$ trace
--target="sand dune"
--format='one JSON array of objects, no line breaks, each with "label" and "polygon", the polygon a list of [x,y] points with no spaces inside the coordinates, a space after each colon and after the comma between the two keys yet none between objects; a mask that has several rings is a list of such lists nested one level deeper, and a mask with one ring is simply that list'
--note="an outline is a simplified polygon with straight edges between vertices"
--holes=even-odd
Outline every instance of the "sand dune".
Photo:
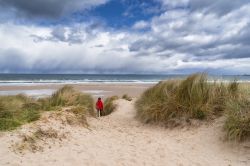
[{"label": "sand dune", "polygon": [[[143,125],[135,119],[135,111],[133,105],[133,101],[117,100],[118,107],[116,112],[108,116],[97,119],[93,118],[89,119],[89,129],[78,126],[71,126],[61,123],[48,122],[44,125],[51,125],[58,130],[64,131],[67,135],[62,141],[49,139],[44,142],[44,149],[35,153],[27,151],[24,154],[14,153],[10,146],[19,140],[20,133],[29,131],[34,124],[26,126],[16,132],[10,133],[5,133],[0,135],[0,157],[1,155],[0,165],[61,165],[75,165],[104,165],[158,165],[214,165],[222,166],[233,165],[250,165],[250,151],[249,142],[241,145],[231,143],[223,142],[223,134],[221,131],[222,123],[222,119],[217,120],[215,123],[203,125],[200,127],[195,127],[172,130],[157,126]],[[38,124],[43,125],[41,120]]]}]

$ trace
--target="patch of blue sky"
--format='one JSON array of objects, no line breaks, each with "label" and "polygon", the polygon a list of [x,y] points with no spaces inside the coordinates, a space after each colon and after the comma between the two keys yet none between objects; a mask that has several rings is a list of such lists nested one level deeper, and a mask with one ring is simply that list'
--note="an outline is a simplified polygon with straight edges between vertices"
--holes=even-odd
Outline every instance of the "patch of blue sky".
[{"label": "patch of blue sky", "polygon": [[160,2],[152,0],[122,0],[120,1],[116,0],[112,0],[107,3],[103,5],[97,7],[88,12],[90,13],[89,14],[94,17],[100,18],[100,20],[102,20],[106,22],[107,26],[109,26],[115,28],[129,27],[133,25],[136,22],[142,20],[146,21],[151,19],[154,16],[159,15],[162,11],[161,5]]}]

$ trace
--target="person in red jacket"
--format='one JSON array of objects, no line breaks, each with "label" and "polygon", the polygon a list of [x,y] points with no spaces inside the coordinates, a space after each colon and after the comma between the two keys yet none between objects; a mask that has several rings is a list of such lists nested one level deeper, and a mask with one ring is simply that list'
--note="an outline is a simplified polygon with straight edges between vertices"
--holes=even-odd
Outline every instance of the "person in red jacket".
[{"label": "person in red jacket", "polygon": [[99,117],[103,115],[103,111],[102,113],[103,109],[103,103],[100,97],[99,97],[96,103],[97,115]]}]

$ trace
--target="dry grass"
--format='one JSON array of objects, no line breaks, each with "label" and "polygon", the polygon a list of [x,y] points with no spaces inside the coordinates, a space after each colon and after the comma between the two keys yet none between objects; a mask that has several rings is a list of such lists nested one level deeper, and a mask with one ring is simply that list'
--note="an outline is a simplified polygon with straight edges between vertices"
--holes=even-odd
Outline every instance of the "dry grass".
[{"label": "dry grass", "polygon": [[122,97],[122,99],[124,99],[128,101],[132,101],[132,97],[131,97],[126,94],[125,93]]},{"label": "dry grass", "polygon": [[224,110],[226,106],[226,102],[230,96],[235,96],[237,92],[237,83],[229,84],[228,86],[214,82],[215,83],[208,83],[206,74],[195,74],[190,76],[183,80],[171,80],[159,83],[155,86],[151,88],[144,92],[140,99],[136,101],[137,116],[140,120],[146,123],[163,123],[169,126],[175,126],[179,125],[183,123],[189,123],[191,119],[196,119],[200,120],[207,119],[212,119],[217,116],[221,115]]},{"label": "dry grass", "polygon": [[40,117],[41,112],[45,111],[56,110],[63,110],[64,107],[74,107],[74,110],[71,110],[77,115],[78,119],[85,123],[86,119],[86,115],[90,115],[94,116],[93,100],[91,96],[86,94],[81,93],[75,90],[70,86],[64,86],[56,92],[50,97],[36,100],[32,98],[28,97],[24,95],[8,96],[4,96],[0,97],[0,131],[12,130],[23,124],[38,120]]},{"label": "dry grass", "polygon": [[86,116],[87,112],[87,108],[85,107],[80,106],[76,106],[76,107],[71,108],[66,111],[71,112],[75,115],[75,117],[69,116],[67,116],[67,122],[70,124],[80,124],[87,127],[88,125]]},{"label": "dry grass", "polygon": [[40,116],[40,106],[35,100],[24,95],[18,95],[14,96],[4,96],[0,97],[0,131],[10,130],[14,129],[23,124],[37,120]]},{"label": "dry grass", "polygon": [[47,98],[47,100],[43,101],[45,106],[49,107],[49,110],[57,109],[59,107],[78,106],[82,106],[90,115],[94,115],[94,107],[93,109],[94,102],[91,96],[87,94],[81,93],[73,89],[73,87],[69,86],[64,86],[56,92],[49,98]]},{"label": "dry grass", "polygon": [[86,115],[87,108],[86,110],[84,107],[76,106],[71,107],[66,107],[61,111],[54,111],[46,112],[36,124],[29,125],[25,127],[25,130],[20,130],[20,136],[21,140],[16,142],[12,146],[12,151],[23,154],[25,151],[29,151],[33,152],[42,151],[44,150],[44,148],[50,147],[55,144],[61,145],[61,141],[71,135],[70,134],[71,126],[81,126],[88,127]]},{"label": "dry grass", "polygon": [[117,96],[114,96],[106,98],[104,102],[104,106],[103,115],[106,116],[110,114],[116,109],[117,105],[115,104],[114,103],[115,99],[116,100],[120,98]]},{"label": "dry grass", "polygon": [[229,83],[209,83],[205,74],[194,74],[183,80],[171,80],[159,83],[155,86],[145,91],[143,95],[136,102],[137,117],[144,123],[162,123],[168,126],[175,126],[189,124],[193,119],[204,120],[213,119],[224,114],[226,115],[226,118],[224,127],[227,139],[240,141],[245,140],[250,138],[250,90],[249,85],[245,84],[241,85],[235,81]]},{"label": "dry grass", "polygon": [[64,134],[60,134],[55,130],[53,128],[43,129],[39,127],[33,133],[29,134],[25,134],[21,136],[22,138],[23,139],[19,142],[13,145],[13,148],[15,152],[23,153],[25,151],[30,151],[34,153],[38,151],[43,151],[44,147],[45,146],[47,145],[49,140],[53,140],[57,139],[61,140],[66,138],[66,135]]},{"label": "dry grass", "polygon": [[230,140],[243,141],[249,139],[250,139],[250,101],[249,96],[241,95],[239,95],[235,98],[230,98],[232,99],[228,100],[226,108],[227,112],[226,113],[226,120],[224,126],[224,128],[226,132],[226,138]]}]

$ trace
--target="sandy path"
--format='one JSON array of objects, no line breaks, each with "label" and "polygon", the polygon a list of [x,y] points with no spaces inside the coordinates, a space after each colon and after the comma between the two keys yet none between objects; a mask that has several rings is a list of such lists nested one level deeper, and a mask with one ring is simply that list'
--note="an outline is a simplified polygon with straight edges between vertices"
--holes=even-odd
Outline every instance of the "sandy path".
[{"label": "sandy path", "polygon": [[160,127],[144,125],[134,119],[135,113],[133,106],[133,102],[129,102],[124,100],[117,100],[118,110],[109,116],[98,119],[90,119],[89,121],[91,130],[84,129],[79,127],[75,127],[71,129],[71,138],[61,144],[50,149],[46,149],[42,152],[32,153],[28,153],[23,156],[15,154],[7,148],[8,143],[4,142],[8,137],[9,140],[11,136],[0,136],[1,147],[0,154],[1,158],[0,165],[61,165],[72,165],[76,166],[81,165],[127,165],[175,165],[216,165],[220,166],[237,165],[250,165],[250,152],[249,147],[241,145],[240,147],[226,143],[221,140],[222,135],[221,130],[221,122],[219,121],[211,125],[205,125],[198,128],[184,129],[177,129],[171,130]]}]

